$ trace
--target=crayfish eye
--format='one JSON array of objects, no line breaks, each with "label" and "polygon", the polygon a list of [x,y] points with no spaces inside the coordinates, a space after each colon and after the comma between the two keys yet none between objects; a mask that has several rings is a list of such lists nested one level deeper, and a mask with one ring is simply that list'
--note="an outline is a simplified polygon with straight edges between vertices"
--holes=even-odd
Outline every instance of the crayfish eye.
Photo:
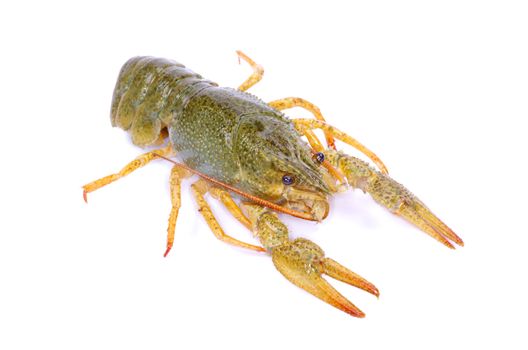
[{"label": "crayfish eye", "polygon": [[323,163],[325,159],[325,155],[321,152],[316,152],[314,156],[315,160],[319,163]]},{"label": "crayfish eye", "polygon": [[293,176],[289,175],[285,175],[282,177],[282,181],[284,185],[291,185],[293,184],[295,180]]}]

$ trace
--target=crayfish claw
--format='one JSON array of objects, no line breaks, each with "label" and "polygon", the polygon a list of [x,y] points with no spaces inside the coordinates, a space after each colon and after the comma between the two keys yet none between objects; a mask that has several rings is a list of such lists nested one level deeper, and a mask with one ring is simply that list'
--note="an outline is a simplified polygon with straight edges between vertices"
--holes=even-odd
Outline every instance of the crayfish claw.
[{"label": "crayfish claw", "polygon": [[334,260],[330,258],[324,258],[323,264],[324,273],[331,277],[335,279],[356,287],[365,291],[379,298],[379,290],[371,283],[362,277],[345,267],[338,263]]},{"label": "crayfish claw", "polygon": [[371,179],[367,190],[377,202],[390,210],[395,214],[399,215],[422,230],[429,235],[449,248],[454,249],[454,245],[450,241],[462,246],[464,245],[462,239],[458,236],[444,223],[427,208],[424,203],[420,200],[402,185],[385,175],[378,173],[376,177]]},{"label": "crayfish claw", "polygon": [[340,152],[328,150],[324,152],[330,163],[342,171],[347,179],[349,185],[370,194],[376,202],[389,210],[393,213],[402,217],[422,230],[435,239],[451,249],[454,249],[452,242],[461,246],[465,245],[462,239],[458,236],[444,223],[429,210],[421,200],[420,200],[405,187],[387,175],[370,167],[369,164],[359,159]]},{"label": "crayfish claw", "polygon": [[450,228],[431,212],[423,203],[413,196],[410,201],[403,201],[400,207],[394,213],[401,216],[449,248],[453,249],[455,248],[450,241],[452,241],[460,246],[465,245],[461,238],[454,233]]},{"label": "crayfish claw", "polygon": [[336,279],[366,291],[374,295],[379,296],[378,289],[372,284],[363,278],[331,259],[324,257],[324,253],[322,249],[314,243],[305,239],[299,238],[277,247],[272,250],[272,259],[278,271],[286,277],[289,281],[329,304],[353,316],[361,318],[365,317],[365,314],[351,302],[342,295],[329,283],[321,276],[324,273]]}]

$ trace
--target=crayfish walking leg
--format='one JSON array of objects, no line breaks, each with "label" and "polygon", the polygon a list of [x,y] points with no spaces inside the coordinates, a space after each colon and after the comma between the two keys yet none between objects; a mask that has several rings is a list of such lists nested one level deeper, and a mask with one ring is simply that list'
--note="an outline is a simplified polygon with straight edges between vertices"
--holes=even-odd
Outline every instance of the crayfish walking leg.
[{"label": "crayfish walking leg", "polygon": [[124,167],[117,173],[109,175],[94,181],[83,186],[83,197],[86,203],[87,201],[87,194],[107,185],[123,177],[144,166],[153,160],[158,158],[158,155],[167,156],[173,153],[171,145],[160,149],[145,153],[139,156],[129,163]]},{"label": "crayfish walking leg", "polygon": [[246,243],[238,240],[226,234],[223,230],[214,216],[212,212],[210,207],[204,197],[205,194],[209,191],[207,182],[201,179],[191,185],[192,191],[199,207],[198,209],[206,221],[211,230],[216,237],[221,240],[232,245],[260,252],[265,251],[262,247],[257,246]]}]

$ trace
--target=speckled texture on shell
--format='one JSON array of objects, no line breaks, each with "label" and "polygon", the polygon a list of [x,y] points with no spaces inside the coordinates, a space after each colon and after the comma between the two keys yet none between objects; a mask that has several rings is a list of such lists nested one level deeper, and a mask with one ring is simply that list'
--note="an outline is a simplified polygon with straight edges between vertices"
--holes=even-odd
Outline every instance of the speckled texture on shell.
[{"label": "speckled texture on shell", "polygon": [[194,89],[201,87],[215,86],[215,84],[205,80],[198,74],[178,63],[167,59],[148,57],[134,57],[126,62],[120,72],[113,95],[111,110],[111,118],[112,124],[130,132],[133,143],[139,146],[146,146],[152,144],[158,139],[161,129],[167,126],[173,116],[186,102],[189,96],[189,88]]},{"label": "speckled texture on shell", "polygon": [[296,185],[325,193],[329,192],[322,175],[321,166],[313,161],[310,149],[297,132],[288,118],[253,95],[235,89],[219,87],[179,63],[170,60],[150,57],[135,57],[126,62],[119,75],[114,92],[111,110],[111,124],[128,131],[134,144],[144,147],[152,144],[158,140],[162,129],[168,128],[170,141],[179,158],[187,165],[196,170],[255,195],[271,200],[279,198],[284,189],[281,179],[285,173],[295,176]]}]

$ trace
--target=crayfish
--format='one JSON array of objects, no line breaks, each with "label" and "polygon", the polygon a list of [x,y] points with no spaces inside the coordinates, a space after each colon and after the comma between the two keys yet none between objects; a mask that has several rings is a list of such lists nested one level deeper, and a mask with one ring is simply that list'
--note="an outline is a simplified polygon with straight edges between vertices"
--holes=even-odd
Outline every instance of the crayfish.
[{"label": "crayfish", "polygon": [[[288,280],[331,305],[353,316],[364,317],[364,313],[332,287],[322,276],[324,274],[378,296],[378,289],[371,283],[325,255],[322,249],[310,240],[299,238],[290,241],[287,227],[280,221],[277,212],[295,216],[306,220],[319,221],[324,220],[329,211],[329,197],[349,187],[358,188],[371,195],[374,200],[394,213],[404,218],[449,248],[463,244],[462,240],[407,189],[387,175],[387,168],[377,156],[354,138],[326,122],[318,107],[302,98],[285,98],[266,103],[246,91],[263,77],[263,68],[241,52],[236,53],[254,69],[252,75],[236,89],[221,87],[178,63],[167,59],[148,57],[135,57],[127,61],[121,69],[115,88],[111,108],[111,123],[129,133],[134,144],[141,147],[160,145],[158,149],[142,154],[117,173],[102,178],[84,186],[84,196],[127,175],[155,159],[166,159],[174,163],[170,176],[170,186],[172,206],[169,218],[166,257],[173,246],[176,222],[180,206],[180,186],[182,180],[194,174],[200,177],[191,187],[200,212],[216,237],[225,242],[239,247],[269,254],[275,266]],[[232,215],[253,233],[262,245],[253,245],[234,238],[225,233],[215,218],[206,200],[206,193],[222,202]],[[377,169],[360,159],[337,150],[335,139],[358,149],[375,164]],[[289,119],[280,111],[299,106],[312,113],[315,118]],[[326,148],[314,132],[321,129],[325,136]]]}]

